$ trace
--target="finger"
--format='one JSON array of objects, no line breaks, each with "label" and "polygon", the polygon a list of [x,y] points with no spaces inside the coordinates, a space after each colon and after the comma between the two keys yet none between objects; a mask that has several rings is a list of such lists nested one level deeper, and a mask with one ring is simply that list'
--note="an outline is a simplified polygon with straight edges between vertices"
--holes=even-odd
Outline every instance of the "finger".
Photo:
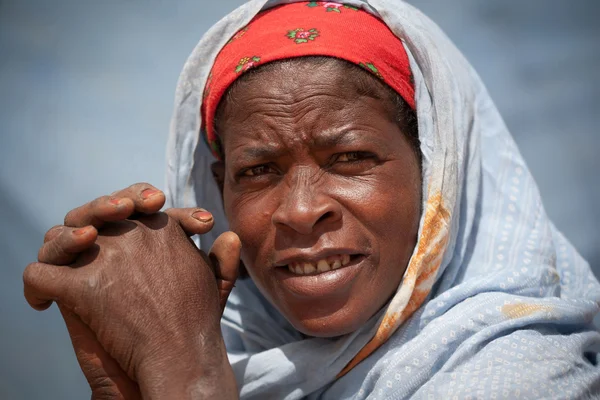
[{"label": "finger", "polygon": [[209,253],[209,257],[214,265],[215,270],[215,274],[220,295],[220,302],[222,311],[225,307],[227,299],[237,279],[239,272],[239,267],[241,248],[241,242],[238,236],[232,232],[225,232],[216,239]]},{"label": "finger", "polygon": [[31,307],[39,311],[45,310],[51,306],[52,302],[60,300],[67,304],[75,304],[70,297],[71,290],[70,285],[78,271],[68,267],[60,266],[56,266],[40,263],[32,263],[27,266],[23,274],[24,288],[24,296]]},{"label": "finger", "polygon": [[148,183],[137,183],[125,189],[115,192],[109,196],[102,196],[93,201],[75,209],[70,211],[65,218],[64,225],[74,227],[78,227],[89,225],[99,228],[106,222],[123,220],[128,218],[134,213],[150,214],[158,212],[162,207],[166,199],[164,193]]},{"label": "finger", "polygon": [[188,236],[192,236],[198,234],[204,234],[208,232],[213,228],[214,222],[212,214],[204,209],[196,208],[172,208],[164,211],[181,226]]},{"label": "finger", "polygon": [[75,261],[78,254],[86,250],[94,244],[99,232],[92,226],[88,226],[83,228],[77,228],[63,227],[59,232],[58,236],[49,241],[45,242],[38,252],[38,262],[60,266],[68,265]]},{"label": "finger", "polygon": [[112,193],[111,196],[117,198],[126,198],[133,201],[136,213],[151,214],[158,212],[163,207],[166,200],[166,197],[162,191],[147,183],[137,183],[125,189]]},{"label": "finger", "polygon": [[73,209],[65,216],[64,225],[70,227],[83,227],[89,225],[99,228],[103,226],[105,222],[124,220],[130,216],[135,210],[134,202],[130,199],[126,198],[120,198],[109,196],[102,196],[80,207]]},{"label": "finger", "polygon": [[44,243],[54,239],[59,236],[62,231],[64,227],[64,225],[56,225],[48,230],[45,235],[44,238]]}]

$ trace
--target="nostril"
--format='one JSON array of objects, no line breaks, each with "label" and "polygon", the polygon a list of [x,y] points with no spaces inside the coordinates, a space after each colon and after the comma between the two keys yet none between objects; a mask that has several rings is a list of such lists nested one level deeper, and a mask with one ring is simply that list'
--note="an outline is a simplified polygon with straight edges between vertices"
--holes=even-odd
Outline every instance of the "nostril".
[{"label": "nostril", "polygon": [[334,217],[334,213],[333,211],[329,211],[324,214],[318,219],[317,223],[330,219]]},{"label": "nostril", "polygon": [[273,224],[277,226],[286,226],[299,233],[304,234],[311,234],[316,225],[328,225],[341,219],[341,210],[339,205],[330,198],[320,195],[314,195],[309,196],[297,195],[287,197],[272,215],[271,219]]}]

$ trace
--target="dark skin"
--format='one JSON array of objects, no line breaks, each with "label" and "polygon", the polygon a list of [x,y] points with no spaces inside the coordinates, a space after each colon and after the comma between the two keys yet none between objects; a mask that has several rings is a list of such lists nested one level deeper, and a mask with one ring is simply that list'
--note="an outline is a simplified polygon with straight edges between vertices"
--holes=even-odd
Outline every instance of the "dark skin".
[{"label": "dark skin", "polygon": [[[251,277],[263,293],[299,331],[311,336],[330,337],[354,331],[381,309],[397,289],[416,243],[420,208],[421,175],[417,156],[393,117],[392,105],[383,98],[360,95],[347,78],[331,67],[300,70],[292,75],[266,70],[237,86],[230,96],[236,100],[225,104],[218,128],[224,145],[225,163],[215,166],[215,171],[221,170],[224,208],[231,227],[243,244],[241,257]],[[85,252],[75,265],[121,277],[122,270],[107,265],[127,265],[127,269],[147,274],[151,271],[156,282],[155,288],[182,286],[173,291],[173,299],[163,297],[156,305],[164,315],[148,315],[153,321],[164,318],[165,331],[150,339],[131,342],[132,338],[144,337],[152,328],[129,323],[138,320],[152,296],[143,286],[134,286],[135,278],[111,280],[111,293],[120,294],[119,301],[102,298],[104,314],[88,298],[72,299],[54,289],[56,280],[46,271],[53,266],[38,264],[26,271],[26,290],[30,290],[29,300],[34,306],[53,300],[71,312],[64,319],[78,319],[88,345],[95,335],[99,358],[118,365],[122,372],[106,376],[91,367],[86,376],[99,375],[123,398],[134,398],[120,390],[121,386],[135,393],[136,383],[144,399],[177,392],[177,398],[198,398],[188,388],[235,391],[218,327],[220,314],[218,285],[206,261],[195,256],[179,225],[185,225],[186,217],[166,219],[162,222],[144,219],[122,225],[104,225],[109,234],[95,238],[94,230],[77,245],[73,235],[59,243],[58,236],[48,241],[74,255],[96,241],[100,250],[119,249],[127,256],[88,258]],[[201,366],[210,358],[217,361],[209,378],[178,373],[161,376],[162,387],[153,387],[157,372],[173,365],[173,353],[182,356],[177,363],[186,367]],[[290,263],[303,264],[323,258],[335,259],[348,255],[351,262],[335,271],[296,274],[287,268]],[[162,277],[166,269],[148,267],[148,260],[157,265],[184,265],[185,276]],[[233,251],[221,252],[221,272],[234,280],[236,263],[226,256]],[[134,326],[118,335],[106,334],[102,327],[114,323],[113,308],[124,326]],[[60,290],[76,292],[91,282],[88,278],[68,280]],[[211,339],[214,349],[199,347],[191,338],[200,334]],[[228,236],[222,247],[239,251],[237,237]],[[142,302],[123,294],[134,289],[149,296]],[[181,340],[169,349],[168,332],[180,332]],[[194,319],[197,313],[184,313],[185,308],[206,310],[204,320]],[[83,225],[85,215],[97,213],[92,206],[79,216],[78,224]],[[99,220],[117,220],[127,218],[123,212],[119,217],[106,215]],[[131,352],[142,354],[139,361],[127,358]],[[42,260],[49,264],[57,264],[51,256]],[[170,316],[175,312],[185,314],[185,318]],[[198,278],[197,265],[204,265]],[[77,270],[62,268],[64,274]],[[184,349],[196,349],[186,356]],[[198,284],[186,285],[191,279]]]},{"label": "dark skin", "polygon": [[[257,73],[253,78],[236,87],[231,96],[236,100],[226,105],[219,129],[225,153],[224,209],[232,230],[237,233],[243,244],[242,259],[251,277],[261,291],[298,330],[309,336],[332,337],[355,331],[377,312],[397,289],[416,243],[419,219],[421,182],[419,165],[412,147],[394,119],[389,103],[365,95],[357,97],[357,90],[334,63],[318,70],[298,69],[294,75],[270,71]],[[290,272],[286,266],[293,262],[313,261],[338,254],[350,254],[351,264],[335,272],[300,277]]]},{"label": "dark skin", "polygon": [[[43,310],[56,301],[66,322],[79,363],[90,385],[93,399],[179,398],[183,399],[200,397],[237,398],[236,385],[221,336],[219,320],[225,301],[237,277],[240,243],[236,235],[229,231],[218,238],[207,258],[188,240],[187,235],[206,232],[213,227],[212,214],[200,209],[173,209],[157,213],[164,203],[164,194],[146,184],[138,184],[122,191],[96,200],[70,212],[65,219],[66,226],[53,227],[47,234],[36,263],[30,264],[24,272],[25,296],[34,309]],[[190,369],[198,360],[203,360],[200,365]],[[76,257],[85,247],[90,249]],[[111,222],[128,218],[125,222]],[[147,216],[139,213],[155,213]]]}]

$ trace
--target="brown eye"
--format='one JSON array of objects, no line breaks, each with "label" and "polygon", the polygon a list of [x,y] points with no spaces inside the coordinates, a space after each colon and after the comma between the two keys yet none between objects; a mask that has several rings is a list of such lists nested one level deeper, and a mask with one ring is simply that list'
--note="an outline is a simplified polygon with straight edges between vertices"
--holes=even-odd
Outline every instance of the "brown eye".
[{"label": "brown eye", "polygon": [[339,154],[336,160],[336,162],[354,162],[362,160],[370,157],[370,154],[365,152],[347,152],[345,153]]},{"label": "brown eye", "polygon": [[359,175],[365,173],[380,163],[379,159],[375,153],[363,151],[350,151],[348,152],[338,153],[332,158],[328,168],[331,172],[344,175]]},{"label": "brown eye", "polygon": [[267,165],[260,165],[258,166],[252,167],[247,169],[243,171],[241,175],[244,176],[249,177],[258,176],[274,172],[273,168]]}]

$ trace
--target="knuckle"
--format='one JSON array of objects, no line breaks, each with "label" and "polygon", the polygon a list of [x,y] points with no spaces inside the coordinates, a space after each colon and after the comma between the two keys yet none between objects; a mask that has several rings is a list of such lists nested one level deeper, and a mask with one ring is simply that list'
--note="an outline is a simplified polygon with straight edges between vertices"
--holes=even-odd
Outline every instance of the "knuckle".
[{"label": "knuckle", "polygon": [[87,223],[88,220],[91,220],[94,215],[97,208],[106,202],[109,198],[109,196],[101,196],[87,203],[68,212],[64,220],[64,225],[74,227],[78,227],[83,224]]},{"label": "knuckle", "polygon": [[106,265],[118,265],[122,257],[122,249],[120,245],[116,244],[115,246],[102,246],[101,249],[103,264]]},{"label": "knuckle", "polygon": [[30,284],[33,278],[34,272],[32,271],[33,267],[31,266],[34,264],[28,264],[24,270],[23,273],[23,281],[26,286]]},{"label": "knuckle", "polygon": [[97,198],[90,203],[89,204],[92,209],[105,204],[110,200],[112,196],[105,195]]},{"label": "knuckle", "polygon": [[167,210],[166,209],[164,213],[168,215],[170,219],[181,219],[185,214],[184,209],[178,208],[171,208]]},{"label": "knuckle", "polygon": [[40,264],[35,262],[27,265],[23,273],[23,281],[26,287],[27,286],[35,286],[38,280],[39,274],[39,270]]},{"label": "knuckle", "polygon": [[50,242],[41,248],[38,254],[38,260],[41,262],[52,263],[56,263],[60,261],[59,259],[60,253],[59,249],[57,246],[55,241]]},{"label": "knuckle", "polygon": [[61,248],[57,246],[52,246],[49,250],[49,256],[48,263],[57,265],[65,263],[66,252]]},{"label": "knuckle", "polygon": [[55,225],[46,232],[44,236],[44,243],[49,241],[50,240],[51,240],[59,235],[64,228],[64,225]]},{"label": "knuckle", "polygon": [[99,279],[97,275],[95,274],[90,274],[85,278],[84,283],[89,290],[94,290],[98,287],[99,283]]},{"label": "knuckle", "polygon": [[66,226],[71,226],[73,221],[75,220],[75,217],[78,211],[78,209],[72,209],[74,210],[70,210],[65,216],[63,223]]}]

